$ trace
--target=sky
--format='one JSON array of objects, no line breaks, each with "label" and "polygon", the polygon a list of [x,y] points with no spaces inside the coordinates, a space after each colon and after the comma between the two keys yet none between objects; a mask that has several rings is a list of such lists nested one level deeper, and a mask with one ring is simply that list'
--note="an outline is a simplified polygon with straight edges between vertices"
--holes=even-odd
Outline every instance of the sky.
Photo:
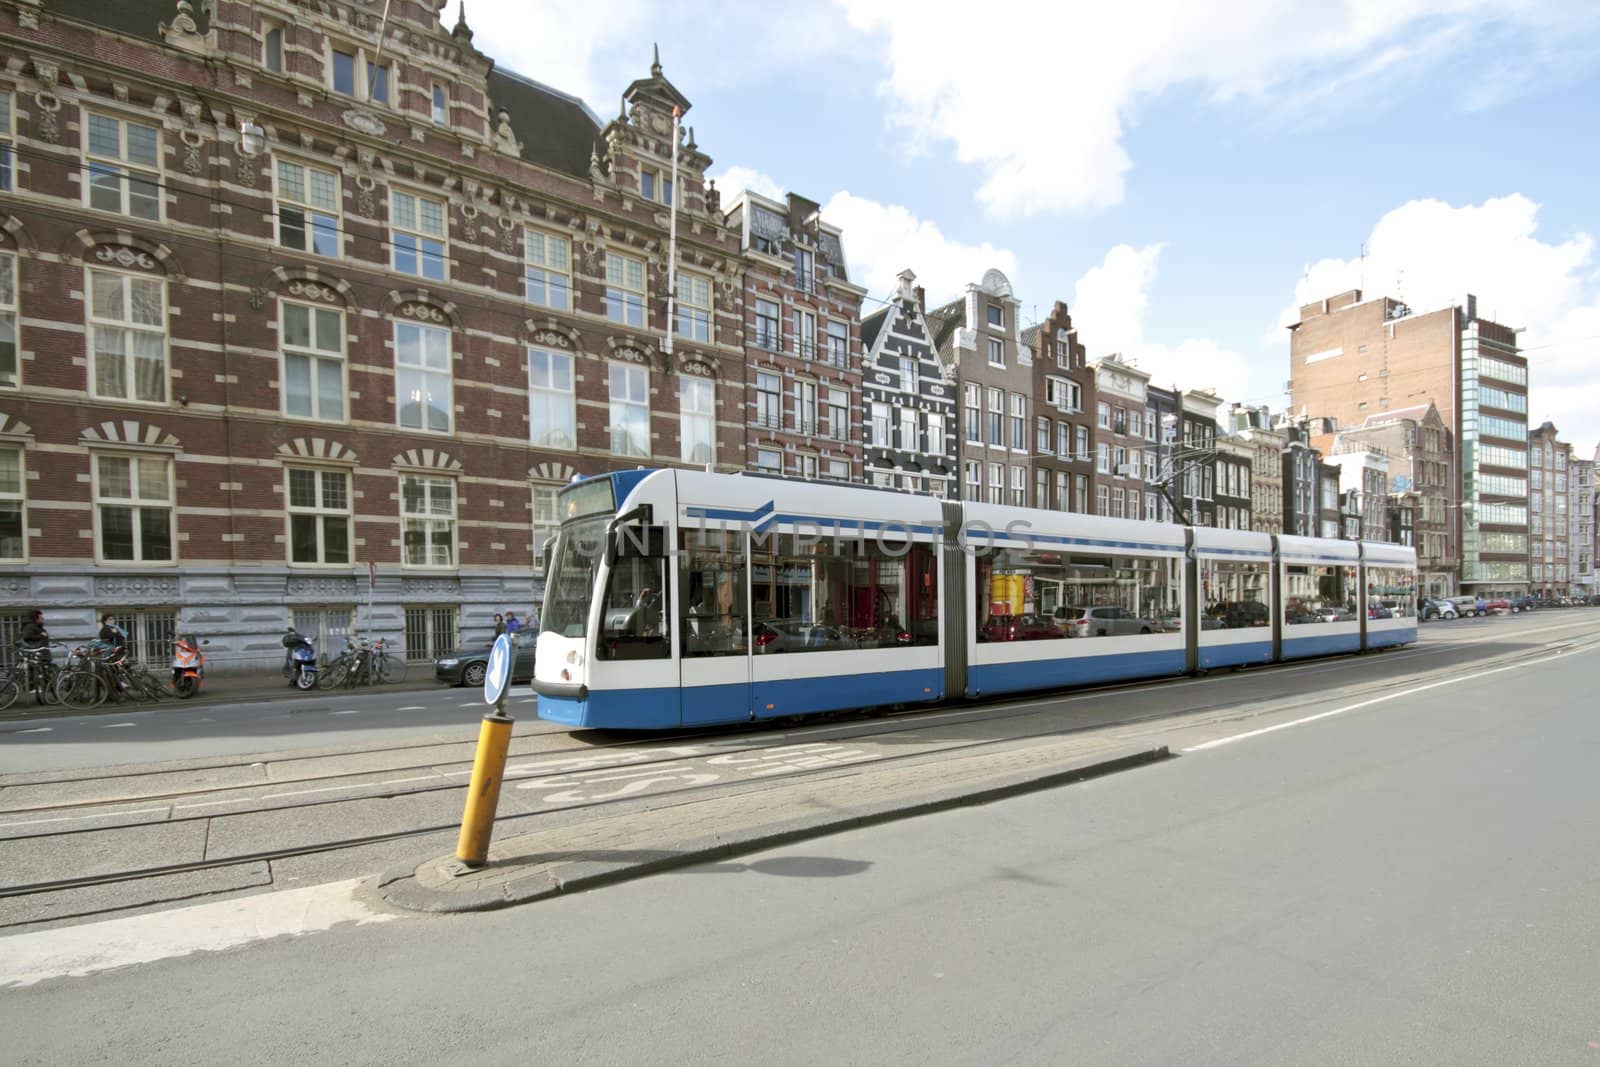
[{"label": "sky", "polygon": [[1531,365],[1529,422],[1553,421],[1584,458],[1600,444],[1600,12],[1596,0],[1240,0],[965,4],[840,0],[658,4],[643,0],[473,0],[467,12],[477,45],[504,67],[582,97],[603,120],[616,114],[622,89],[646,73],[656,44],[667,76],[693,104],[686,116],[727,204],[742,186],[776,196],[791,190],[823,204],[823,218],[840,227],[853,278],[870,289],[865,314],[890,296],[897,272],[910,266],[935,302],[954,297],[991,267],[1007,274],[1030,322],[1065,300],[1091,358],[1121,353],[1165,384],[1213,389],[1229,401],[1287,408],[1288,332],[1298,305],[1355,287],[1428,311],[1477,295],[1480,314],[1519,329]]}]

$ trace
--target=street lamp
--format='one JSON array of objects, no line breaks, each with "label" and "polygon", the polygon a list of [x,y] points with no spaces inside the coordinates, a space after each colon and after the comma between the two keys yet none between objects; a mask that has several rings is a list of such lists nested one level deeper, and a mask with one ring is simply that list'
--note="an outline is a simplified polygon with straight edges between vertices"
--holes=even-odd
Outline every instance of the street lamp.
[{"label": "street lamp", "polygon": [[261,153],[266,147],[266,141],[265,132],[262,127],[250,120],[243,120],[240,125],[240,150],[246,157],[253,157]]}]

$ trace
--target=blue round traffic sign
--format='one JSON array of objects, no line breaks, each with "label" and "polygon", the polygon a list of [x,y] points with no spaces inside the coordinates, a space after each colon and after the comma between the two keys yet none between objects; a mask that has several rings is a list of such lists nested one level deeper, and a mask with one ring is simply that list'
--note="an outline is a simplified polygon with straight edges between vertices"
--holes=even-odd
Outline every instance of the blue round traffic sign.
[{"label": "blue round traffic sign", "polygon": [[490,652],[483,688],[484,699],[487,704],[494,705],[499,703],[510,680],[514,652],[512,635],[502,633],[496,640]]}]

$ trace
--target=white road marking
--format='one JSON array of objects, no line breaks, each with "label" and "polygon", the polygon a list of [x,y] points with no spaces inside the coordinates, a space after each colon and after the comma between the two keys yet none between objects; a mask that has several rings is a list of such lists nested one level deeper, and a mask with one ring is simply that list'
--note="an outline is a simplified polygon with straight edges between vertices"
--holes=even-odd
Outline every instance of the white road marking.
[{"label": "white road marking", "polygon": [[130,722],[125,722],[121,723],[107,724],[101,726],[102,729],[108,729],[128,727],[132,727],[136,725],[136,723]]},{"label": "white road marking", "polygon": [[1184,753],[1200,752],[1235,742],[1290,728],[1440,687],[1477,679],[1508,671],[1537,665],[1567,656],[1570,652],[1563,653],[1430,683],[1391,693],[1302,718],[1216,739],[1182,749]]},{"label": "white road marking", "polygon": [[396,920],[401,915],[374,911],[355,896],[358,879],[209,903],[77,926],[52,929],[0,938],[0,987],[31,985],[51,978],[84,976],[106,970],[208,951],[218,951],[261,940],[321,932],[341,923],[369,924]]},{"label": "white road marking", "polygon": [[410,711],[425,710],[424,706],[404,706],[395,709],[399,711]]},{"label": "white road marking", "polygon": [[45,732],[52,732],[53,728],[49,727],[38,727],[18,731],[19,734],[25,734]]},{"label": "white road marking", "polygon": [[341,715],[352,715],[361,713],[359,709],[348,709],[346,710],[341,710],[330,712],[330,715],[338,716]]},{"label": "white road marking", "polygon": [[168,810],[166,806],[153,808],[112,811],[89,815],[78,815],[0,823],[0,829],[100,818],[116,817],[152,813],[164,812]]}]

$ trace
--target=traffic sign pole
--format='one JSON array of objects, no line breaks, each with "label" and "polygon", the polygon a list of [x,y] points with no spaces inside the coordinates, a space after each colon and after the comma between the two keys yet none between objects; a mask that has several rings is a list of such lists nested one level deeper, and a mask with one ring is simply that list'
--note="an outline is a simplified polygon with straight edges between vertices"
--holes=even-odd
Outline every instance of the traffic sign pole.
[{"label": "traffic sign pole", "polygon": [[486,862],[514,721],[505,711],[504,705],[515,655],[518,634],[502,634],[496,641],[490,655],[484,686],[484,701],[493,707],[483,718],[456,853],[457,859],[468,868],[479,868]]}]

